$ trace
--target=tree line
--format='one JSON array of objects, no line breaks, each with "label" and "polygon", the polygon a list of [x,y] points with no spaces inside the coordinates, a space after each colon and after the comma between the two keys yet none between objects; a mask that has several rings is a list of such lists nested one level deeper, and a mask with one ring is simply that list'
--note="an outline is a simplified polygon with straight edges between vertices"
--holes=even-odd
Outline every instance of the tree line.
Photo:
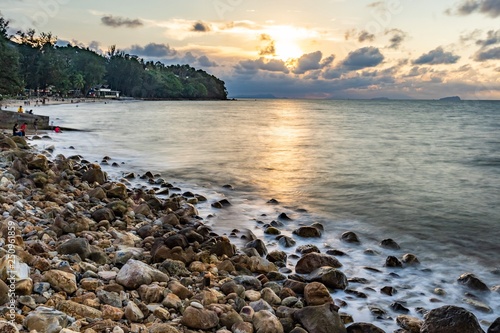
[{"label": "tree line", "polygon": [[188,65],[166,65],[160,62],[145,61],[137,56],[128,54],[111,46],[106,54],[102,55],[89,49],[71,45],[63,46],[56,46],[57,38],[50,33],[37,33],[32,29],[25,32],[20,31],[12,36],[8,36],[8,21],[0,16],[0,95],[16,96],[24,93],[25,90],[44,91],[50,90],[60,96],[85,96],[92,88],[104,84],[108,85],[111,89],[120,91],[122,96],[147,99],[228,99],[224,81],[202,70],[196,69]]}]

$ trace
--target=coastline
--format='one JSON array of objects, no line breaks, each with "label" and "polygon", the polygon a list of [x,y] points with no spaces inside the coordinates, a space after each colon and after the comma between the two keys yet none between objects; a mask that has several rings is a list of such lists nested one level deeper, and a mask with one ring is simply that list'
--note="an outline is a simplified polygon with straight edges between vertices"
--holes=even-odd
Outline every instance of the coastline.
[{"label": "coastline", "polygon": [[[364,284],[345,275],[337,262],[334,254],[309,255],[316,251],[313,244],[321,239],[321,225],[307,226],[297,233],[313,235],[310,244],[301,250],[300,258],[313,258],[317,261],[296,274],[288,268],[285,250],[267,253],[265,244],[255,238],[252,246],[235,249],[236,238],[215,234],[197,214],[196,204],[206,198],[201,194],[169,191],[169,184],[158,175],[144,175],[145,187],[139,191],[129,185],[131,179],[140,179],[139,174],[116,181],[104,180],[98,185],[83,177],[88,171],[103,176],[101,167],[77,158],[50,157],[50,152],[34,152],[16,165],[7,163],[2,169],[2,190],[11,193],[5,203],[10,209],[3,208],[8,220],[17,222],[34,210],[36,218],[30,220],[47,224],[26,223],[16,230],[21,238],[18,250],[31,267],[41,271],[30,278],[33,283],[48,289],[46,295],[40,294],[22,278],[16,284],[28,285],[28,289],[18,289],[34,300],[36,306],[42,305],[62,312],[77,319],[69,326],[73,331],[108,319],[124,330],[133,331],[143,324],[150,332],[155,325],[168,325],[169,330],[221,328],[230,315],[235,318],[233,324],[250,322],[255,330],[263,322],[274,323],[272,332],[297,325],[308,328],[309,323],[294,313],[307,309],[317,311],[319,316],[337,323],[341,331],[356,328],[356,315],[337,314],[349,308],[349,298],[333,300],[331,292],[343,291],[356,298],[371,297],[347,286]],[[418,264],[411,257],[392,258],[385,264],[397,269]],[[118,304],[117,300],[110,305],[99,294],[117,292],[129,295]],[[192,326],[194,318],[203,315],[217,325],[209,328]],[[140,269],[151,273],[151,281],[124,274],[129,269]],[[378,320],[374,315],[373,325],[383,328],[390,315],[383,309],[374,307],[372,311],[383,311]],[[26,196],[12,201],[12,190],[20,187],[39,200],[28,200]],[[401,315],[397,324],[410,322],[421,327],[427,323],[423,319]],[[35,321],[18,303],[18,323],[28,323]],[[249,308],[242,308],[260,300],[265,300],[252,308],[258,319],[244,317]],[[49,220],[34,207],[54,208]],[[108,219],[95,218],[94,213],[107,207],[112,213],[106,209]],[[278,225],[266,227],[264,233],[278,236]],[[395,299],[394,305],[401,313],[412,304],[402,304]],[[113,209],[106,206],[122,200],[126,207]],[[291,245],[294,237],[281,237],[278,242]],[[33,244],[41,245],[44,251],[33,256]],[[211,203],[223,210],[228,204],[225,200]],[[37,320],[49,316],[48,312],[35,311]],[[355,243],[355,234],[345,234],[345,241]],[[71,229],[68,220],[82,226],[83,230]],[[233,235],[250,237],[251,233],[240,230]],[[163,198],[158,191],[168,191],[170,197]],[[39,153],[49,155],[46,165]],[[167,297],[176,299],[175,306],[166,301]],[[245,292],[227,280],[237,281],[235,285],[243,285]],[[464,278],[468,284],[475,280],[469,275]],[[95,316],[86,326],[84,318]],[[135,279],[139,280],[149,287],[141,287]],[[17,149],[6,151],[12,157]],[[52,274],[67,281],[53,279]],[[70,269],[61,262],[69,261]],[[60,229],[48,228],[52,223]],[[18,180],[14,171],[20,172]],[[375,327],[367,326],[375,333]],[[371,267],[374,272],[381,268]],[[95,314],[91,309],[102,311]],[[188,288],[189,293],[178,284]],[[34,184],[26,183],[29,178]],[[56,306],[57,302],[66,306]]]}]

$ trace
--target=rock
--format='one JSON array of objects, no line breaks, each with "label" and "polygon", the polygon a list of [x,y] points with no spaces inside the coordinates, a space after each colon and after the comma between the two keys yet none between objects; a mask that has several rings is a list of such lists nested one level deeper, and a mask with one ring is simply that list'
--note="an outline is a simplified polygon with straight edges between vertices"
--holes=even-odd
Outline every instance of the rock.
[{"label": "rock", "polygon": [[177,260],[167,259],[161,264],[161,268],[165,269],[167,273],[171,276],[176,276],[180,277],[185,276],[189,276],[190,274],[189,270],[185,266],[184,262]]},{"label": "rock", "polygon": [[295,320],[301,324],[303,328],[309,332],[320,333],[329,333],[333,332],[338,333],[348,333],[338,313],[334,304],[325,304],[318,306],[309,306],[294,312],[293,316]]},{"label": "rock", "polygon": [[109,292],[105,290],[101,289],[96,294],[101,303],[104,304],[112,306],[117,308],[121,308],[122,306],[122,300],[118,292],[110,291]]},{"label": "rock", "polygon": [[314,227],[310,226],[303,226],[293,231],[293,235],[294,234],[300,237],[307,238],[317,238],[321,237],[321,231]]},{"label": "rock", "polygon": [[2,280],[0,280],[0,305],[3,305],[9,301],[10,299],[8,294],[9,290],[9,286]]},{"label": "rock", "polygon": [[386,259],[385,266],[388,267],[399,268],[403,266],[402,264],[396,257],[392,256],[388,256]]},{"label": "rock", "polygon": [[484,291],[489,292],[490,290],[487,285],[474,275],[475,274],[469,273],[464,273],[466,274],[462,274],[458,279],[458,282],[463,285],[471,289],[480,291]]},{"label": "rock", "polygon": [[128,197],[127,189],[126,186],[120,183],[116,183],[113,187],[106,192],[107,197],[112,198],[118,198],[124,200]]},{"label": "rock", "polygon": [[270,288],[263,288],[260,293],[263,300],[264,300],[268,303],[273,306],[281,304],[281,300],[279,296]]},{"label": "rock", "polygon": [[250,242],[248,242],[245,246],[245,248],[252,248],[256,249],[260,256],[266,256],[268,253],[268,251],[263,240],[259,239],[257,239]]},{"label": "rock", "polygon": [[372,324],[368,323],[355,323],[347,327],[347,333],[384,333],[386,332]]},{"label": "rock", "polygon": [[161,303],[163,299],[163,295],[165,291],[165,287],[163,287],[157,284],[154,284],[150,285],[143,285],[139,287],[138,292],[141,299],[145,304],[156,303]]},{"label": "rock", "polygon": [[270,312],[265,310],[262,310],[255,313],[252,320],[253,325],[255,329],[255,333],[284,333],[284,330],[282,324],[276,316]]},{"label": "rock", "polygon": [[346,242],[349,243],[360,243],[358,236],[353,232],[349,231],[348,232],[344,232],[341,236],[341,240]]},{"label": "rock", "polygon": [[455,333],[459,332],[476,333],[484,333],[476,317],[470,312],[463,308],[455,306],[448,306],[450,305],[430,310],[424,317],[424,321],[421,328],[420,333]]},{"label": "rock", "polygon": [[189,328],[194,329],[208,330],[216,327],[219,323],[219,319],[216,312],[210,310],[204,309],[198,309],[189,305],[185,310],[182,318],[181,323]]},{"label": "rock", "polygon": [[254,333],[254,329],[252,323],[248,322],[237,322],[239,323],[235,323],[231,328],[233,333]]},{"label": "rock", "polygon": [[103,304],[101,308],[103,317],[103,319],[109,319],[114,321],[118,321],[122,319],[124,315],[124,311],[121,309],[107,304]]},{"label": "rock", "polygon": [[101,311],[89,306],[71,301],[65,300],[57,302],[56,309],[78,319],[87,318],[97,319],[102,318],[102,313]]},{"label": "rock", "polygon": [[328,303],[333,303],[333,300],[328,289],[324,284],[317,282],[314,282],[307,284],[304,290],[304,298],[308,306],[322,305]]},{"label": "rock", "polygon": [[406,264],[407,265],[419,265],[420,263],[417,257],[413,254],[408,253],[402,256],[402,262]]},{"label": "rock", "polygon": [[181,299],[188,299],[192,297],[193,297],[193,292],[183,285],[178,281],[174,280],[173,280],[168,284],[168,288],[176,295]]},{"label": "rock", "polygon": [[323,283],[326,287],[334,289],[340,289],[345,290],[348,286],[348,280],[344,273],[332,267],[323,266],[325,267],[320,267],[311,272],[306,278],[307,281],[314,281]]},{"label": "rock", "polygon": [[232,280],[237,284],[242,286],[247,290],[261,290],[262,286],[262,284],[258,278],[252,276],[240,275],[241,276],[237,276]]},{"label": "rock", "polygon": [[120,284],[129,289],[136,289],[144,284],[149,285],[154,281],[159,282],[168,282],[170,278],[166,274],[156,269],[155,269],[144,263],[133,259],[130,259],[120,270],[117,275],[116,280]]},{"label": "rock", "polygon": [[86,239],[82,238],[75,238],[69,240],[58,246],[57,251],[61,254],[78,254],[82,260],[86,259],[89,256],[90,252],[89,242]]},{"label": "rock", "polygon": [[254,273],[259,273],[266,274],[270,272],[277,272],[278,270],[276,266],[271,262],[270,263],[267,259],[260,257],[251,257],[249,260],[249,269]]},{"label": "rock", "polygon": [[99,186],[92,189],[88,192],[88,194],[90,198],[94,198],[100,200],[102,200],[106,198],[106,193],[102,187]]},{"label": "rock", "polygon": [[169,325],[171,324],[159,323],[155,323],[148,328],[148,332],[146,333],[181,333],[178,329],[173,326]]},{"label": "rock", "polygon": [[396,321],[399,327],[403,328],[405,330],[409,333],[419,333],[423,322],[419,319],[408,315],[399,315],[396,319]]},{"label": "rock", "polygon": [[321,252],[317,246],[312,244],[308,244],[306,245],[302,245],[298,247],[297,246],[296,252],[300,253],[301,255],[305,255],[305,254],[314,252],[317,253],[321,253]]},{"label": "rock", "polygon": [[498,317],[490,326],[487,331],[487,333],[500,333],[500,317]]},{"label": "rock", "polygon": [[384,239],[380,244],[380,246],[384,248],[391,249],[395,250],[400,249],[400,246],[392,239]]},{"label": "rock", "polygon": [[328,266],[336,268],[342,267],[342,264],[334,257],[329,255],[317,253],[308,253],[300,258],[295,267],[295,271],[300,274],[307,274],[320,267],[324,266]]},{"label": "rock", "polygon": [[116,217],[112,209],[108,208],[100,208],[102,209],[98,209],[92,213],[91,217],[97,222],[104,221],[102,220],[106,220],[110,222],[114,221]]},{"label": "rock", "polygon": [[47,171],[49,167],[48,162],[46,157],[42,155],[41,155],[29,162],[28,163],[28,168],[31,170],[36,170]]},{"label": "rock", "polygon": [[30,331],[35,331],[39,333],[57,333],[61,331],[61,329],[65,328],[69,326],[72,320],[69,316],[62,312],[52,309],[44,307],[38,307],[37,309],[29,313],[24,320],[24,326]]},{"label": "rock", "polygon": [[279,237],[278,241],[280,245],[287,248],[295,246],[296,242],[293,238],[286,236],[282,236],[280,237]]},{"label": "rock", "polygon": [[217,240],[210,250],[210,253],[214,254],[218,256],[225,256],[229,257],[229,258],[234,256],[236,252],[236,248],[226,237],[222,237],[218,239]]},{"label": "rock", "polygon": [[107,181],[107,177],[106,175],[100,168],[96,167],[88,170],[81,177],[82,181],[85,181],[92,185],[93,184],[97,182],[97,183],[101,185],[105,183]]},{"label": "rock", "polygon": [[44,279],[57,291],[63,291],[69,294],[74,293],[78,289],[76,281],[76,278],[74,274],[63,271],[57,270],[51,270],[43,273]]},{"label": "rock", "polygon": [[144,320],[144,315],[142,311],[140,309],[133,301],[129,301],[127,305],[124,310],[124,314],[128,321],[131,322],[140,322],[143,318]]}]

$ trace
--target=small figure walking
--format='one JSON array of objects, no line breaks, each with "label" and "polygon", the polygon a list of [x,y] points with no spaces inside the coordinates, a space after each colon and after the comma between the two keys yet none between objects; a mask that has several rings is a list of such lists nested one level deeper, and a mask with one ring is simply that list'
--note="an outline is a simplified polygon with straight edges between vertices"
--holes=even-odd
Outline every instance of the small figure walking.
[{"label": "small figure walking", "polygon": [[20,128],[21,136],[26,136],[27,123],[25,121],[21,126]]}]

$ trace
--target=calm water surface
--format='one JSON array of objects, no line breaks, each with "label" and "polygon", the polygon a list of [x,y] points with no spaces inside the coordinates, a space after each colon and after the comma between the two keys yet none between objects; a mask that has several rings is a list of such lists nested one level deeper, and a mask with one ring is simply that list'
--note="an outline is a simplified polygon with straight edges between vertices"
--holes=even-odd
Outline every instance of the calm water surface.
[{"label": "calm water surface", "polygon": [[[282,229],[288,233],[297,225],[320,221],[326,228],[322,246],[341,249],[350,255],[344,262],[347,273],[362,276],[367,273],[356,267],[360,264],[382,267],[387,253],[377,245],[382,239],[393,238],[402,246],[401,253],[414,252],[426,268],[433,270],[432,276],[417,269],[401,282],[412,285],[418,282],[423,285],[405,294],[405,300],[420,299],[421,305],[431,307],[419,293],[431,297],[430,291],[446,282],[456,288],[456,279],[462,273],[473,271],[491,286],[499,284],[500,278],[490,271],[500,267],[500,208],[500,102],[476,101],[451,102],[431,101],[351,101],[242,100],[218,102],[120,102],[67,105],[37,109],[34,113],[47,114],[59,125],[81,129],[89,132],[67,132],[55,137],[68,155],[74,152],[100,160],[105,154],[126,164],[124,168],[160,172],[165,179],[207,194],[211,197],[227,197],[234,205],[228,212],[217,212],[214,226],[247,227],[258,233],[256,219],[268,223],[284,211],[294,220]],[[350,246],[339,242],[340,235],[347,230],[356,231],[362,242],[361,246]],[[362,253],[369,246],[382,253],[376,264]],[[463,295],[451,290],[448,302],[459,302]],[[489,304],[498,315],[500,301],[492,296]],[[271,197],[281,202],[279,207],[269,207],[266,203]],[[224,183],[233,185],[234,191],[222,190]],[[213,213],[208,205],[200,208],[205,214]],[[367,318],[371,315],[358,308]],[[65,150],[72,145],[76,150]],[[276,243],[268,239],[270,246]]]}]

